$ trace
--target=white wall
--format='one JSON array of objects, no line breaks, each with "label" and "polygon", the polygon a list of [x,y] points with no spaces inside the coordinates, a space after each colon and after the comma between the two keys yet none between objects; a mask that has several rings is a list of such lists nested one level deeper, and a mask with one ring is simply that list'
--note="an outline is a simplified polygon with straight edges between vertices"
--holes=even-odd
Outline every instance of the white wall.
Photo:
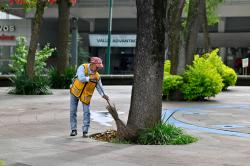
[{"label": "white wall", "polygon": [[[29,44],[30,39],[31,35],[31,20],[25,19],[20,19],[16,20],[10,19],[12,20],[0,20],[0,37],[1,36],[5,35],[6,36],[15,36],[15,38],[19,37],[20,36],[25,36],[27,40],[27,44]],[[0,40],[0,46],[12,46],[16,45],[16,40]],[[15,26],[15,30],[13,31],[4,30],[2,29],[1,31],[1,27],[3,27],[4,26]]]}]

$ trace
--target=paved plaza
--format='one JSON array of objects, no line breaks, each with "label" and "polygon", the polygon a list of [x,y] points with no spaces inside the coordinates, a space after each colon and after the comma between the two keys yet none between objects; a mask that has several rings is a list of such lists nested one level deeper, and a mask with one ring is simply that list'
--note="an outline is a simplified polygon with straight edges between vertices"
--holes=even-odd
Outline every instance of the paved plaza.
[{"label": "paved plaza", "polygon": [[[206,102],[169,102],[163,101],[163,105],[164,115],[169,113],[168,121],[184,128],[186,132],[199,138],[198,142],[186,145],[168,145],[160,146],[132,145],[114,144],[96,141],[89,138],[81,138],[81,124],[82,115],[81,104],[78,108],[78,131],[80,135],[73,137],[69,136],[69,90],[53,90],[53,95],[35,96],[11,95],[7,94],[9,88],[0,88],[0,160],[4,161],[6,165],[15,166],[93,166],[138,166],[142,165],[151,166],[155,165],[172,166],[249,166],[250,158],[250,87],[230,87],[228,92],[223,92]],[[95,93],[91,107],[92,112],[90,134],[104,131],[108,129],[115,129],[115,123],[105,109],[106,105],[105,101],[100,97],[98,93]],[[104,86],[105,90],[110,97],[111,101],[116,104],[121,118],[126,122],[130,103],[131,86]]]}]

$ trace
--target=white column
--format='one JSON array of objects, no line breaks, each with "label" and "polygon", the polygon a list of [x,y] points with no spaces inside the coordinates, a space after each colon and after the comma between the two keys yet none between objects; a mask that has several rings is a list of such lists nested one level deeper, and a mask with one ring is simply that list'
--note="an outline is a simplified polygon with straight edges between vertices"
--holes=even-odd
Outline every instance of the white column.
[{"label": "white column", "polygon": [[88,19],[90,26],[90,33],[93,33],[95,30],[95,19]]},{"label": "white column", "polygon": [[[226,18],[220,18],[220,20],[218,24],[218,32],[220,33],[224,33],[225,32]],[[226,47],[222,47],[218,49],[220,49],[220,55],[222,59],[223,62],[226,63],[227,57],[227,48]]]}]

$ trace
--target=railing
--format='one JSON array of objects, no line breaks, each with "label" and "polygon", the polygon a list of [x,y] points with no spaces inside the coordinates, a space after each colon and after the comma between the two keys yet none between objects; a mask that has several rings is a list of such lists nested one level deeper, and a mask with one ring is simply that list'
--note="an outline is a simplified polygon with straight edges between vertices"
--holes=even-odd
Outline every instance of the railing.
[{"label": "railing", "polygon": [[[106,7],[104,6],[108,7],[109,3],[109,0],[78,0],[77,3],[76,7]],[[113,6],[135,6],[136,2],[136,0],[113,0]]]},{"label": "railing", "polygon": [[[102,75],[102,83],[105,85],[132,85],[133,83],[133,75]],[[239,86],[250,86],[250,75],[238,75],[238,77],[236,85]],[[0,75],[0,87],[6,87],[11,85],[11,80],[9,80],[15,76],[13,75]]]},{"label": "railing", "polygon": [[250,4],[250,0],[225,0],[225,4],[235,5],[238,4],[239,5]]}]

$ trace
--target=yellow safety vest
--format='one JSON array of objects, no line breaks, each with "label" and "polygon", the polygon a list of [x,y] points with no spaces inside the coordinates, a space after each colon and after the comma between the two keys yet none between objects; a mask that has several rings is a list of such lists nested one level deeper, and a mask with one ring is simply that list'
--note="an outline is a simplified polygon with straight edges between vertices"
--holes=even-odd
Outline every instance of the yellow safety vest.
[{"label": "yellow safety vest", "polygon": [[[80,99],[80,101],[88,105],[89,104],[94,91],[97,84],[97,81],[81,82],[80,82],[78,78],[75,78],[73,83],[70,89],[70,93],[74,95],[76,97]],[[83,65],[85,69],[85,76],[90,76],[89,71],[88,73],[89,68],[89,64],[83,64]],[[90,75],[96,75],[96,76],[98,79],[99,82],[100,76],[98,72],[96,72],[93,74]]]}]

